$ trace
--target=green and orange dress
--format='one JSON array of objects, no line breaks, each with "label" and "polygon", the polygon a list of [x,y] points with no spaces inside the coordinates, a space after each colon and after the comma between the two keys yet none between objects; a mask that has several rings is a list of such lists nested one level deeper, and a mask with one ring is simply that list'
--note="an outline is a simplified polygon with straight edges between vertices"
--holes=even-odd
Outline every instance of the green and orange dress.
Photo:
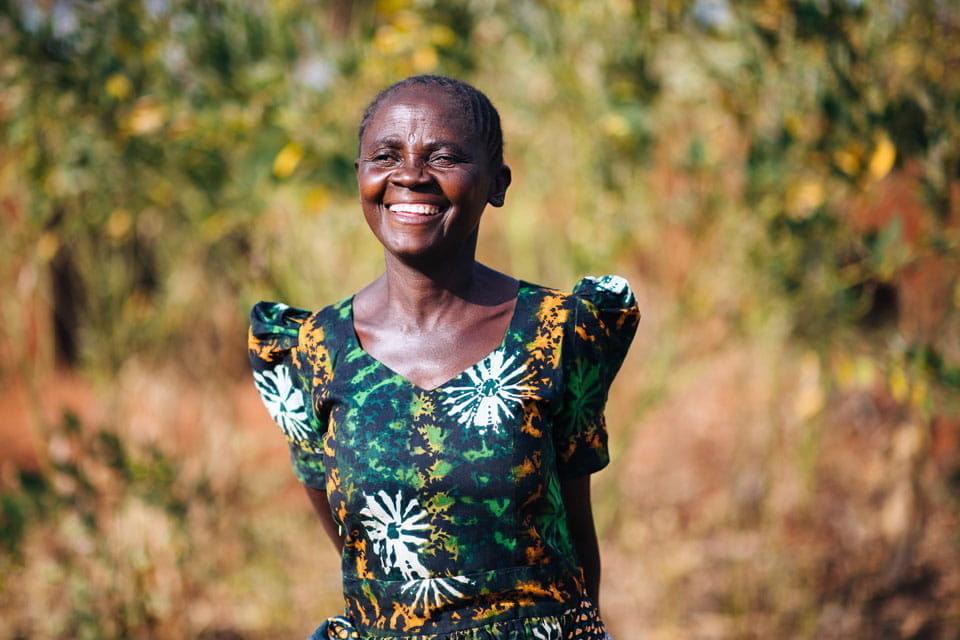
[{"label": "green and orange dress", "polygon": [[351,297],[313,313],[277,303],[259,303],[253,308],[249,350],[256,385],[267,408],[289,442],[294,473],[304,484],[327,492],[333,517],[345,534],[342,562],[345,615],[325,624],[315,637],[393,638],[403,640],[603,640],[605,633],[595,607],[587,600],[560,492],[561,481],[599,471],[609,460],[603,412],[609,386],[622,363],[640,318],[633,295],[623,278],[606,276],[581,280],[570,295],[521,281],[514,313],[501,344],[480,361],[434,389],[420,388],[367,354],[358,341],[353,324]]}]

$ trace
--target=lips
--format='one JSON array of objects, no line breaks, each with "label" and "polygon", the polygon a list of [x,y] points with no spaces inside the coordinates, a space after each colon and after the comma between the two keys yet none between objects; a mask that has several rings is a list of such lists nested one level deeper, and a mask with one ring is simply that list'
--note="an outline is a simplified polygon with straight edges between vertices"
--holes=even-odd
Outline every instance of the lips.
[{"label": "lips", "polygon": [[388,206],[389,211],[396,214],[410,215],[431,217],[440,213],[444,209],[435,205],[420,203],[396,203]]}]

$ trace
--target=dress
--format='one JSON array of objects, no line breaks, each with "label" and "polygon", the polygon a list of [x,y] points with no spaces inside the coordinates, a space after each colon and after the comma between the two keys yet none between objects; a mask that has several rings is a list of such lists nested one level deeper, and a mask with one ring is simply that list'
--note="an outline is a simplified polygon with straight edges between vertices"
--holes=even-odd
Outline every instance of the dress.
[{"label": "dress", "polygon": [[627,281],[615,276],[581,279],[571,295],[521,281],[514,313],[501,344],[483,359],[434,389],[419,388],[363,351],[353,327],[352,296],[314,313],[275,303],[258,303],[251,314],[250,355],[256,385],[269,411],[289,442],[294,473],[305,485],[326,491],[334,518],[346,537],[342,559],[345,618],[328,622],[348,629],[320,637],[392,638],[400,640],[603,640],[605,631],[594,606],[588,601],[568,530],[560,489],[561,480],[593,473],[609,462],[603,413],[608,389],[625,356],[640,317]]}]

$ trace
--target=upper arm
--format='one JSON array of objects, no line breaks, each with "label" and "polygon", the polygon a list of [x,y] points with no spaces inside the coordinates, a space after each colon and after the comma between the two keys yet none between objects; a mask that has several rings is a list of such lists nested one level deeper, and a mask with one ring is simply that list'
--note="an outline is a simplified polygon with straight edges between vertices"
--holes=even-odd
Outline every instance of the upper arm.
[{"label": "upper arm", "polygon": [[305,485],[305,490],[326,534],[340,553],[344,544],[339,525],[334,521],[326,491],[313,488]]},{"label": "upper arm", "polygon": [[561,481],[561,494],[567,516],[568,526],[572,537],[575,543],[579,540],[587,539],[596,537],[594,526],[590,490],[590,476],[587,475]]},{"label": "upper arm", "polygon": [[593,603],[599,607],[599,595],[601,566],[598,542],[594,524],[590,494],[590,475],[564,480],[561,484],[561,493],[567,516],[568,527],[578,560],[584,572],[585,588]]}]

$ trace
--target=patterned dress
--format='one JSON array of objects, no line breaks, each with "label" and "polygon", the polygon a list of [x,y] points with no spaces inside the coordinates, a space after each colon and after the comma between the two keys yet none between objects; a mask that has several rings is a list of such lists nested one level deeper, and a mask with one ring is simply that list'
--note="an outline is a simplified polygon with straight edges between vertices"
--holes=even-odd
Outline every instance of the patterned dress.
[{"label": "patterned dress", "polygon": [[346,615],[326,621],[315,638],[392,638],[402,640],[603,640],[605,633],[595,607],[587,600],[561,497],[561,481],[599,471],[609,460],[603,411],[608,389],[625,356],[640,317],[627,281],[615,276],[583,279],[570,295],[521,281],[514,313],[501,344],[479,362],[434,389],[420,388],[364,352],[353,328],[352,297],[313,313],[274,303],[258,303],[251,314],[250,353],[255,383],[268,410],[287,438],[295,475],[306,485],[327,492],[333,516],[345,535],[342,563]]}]

